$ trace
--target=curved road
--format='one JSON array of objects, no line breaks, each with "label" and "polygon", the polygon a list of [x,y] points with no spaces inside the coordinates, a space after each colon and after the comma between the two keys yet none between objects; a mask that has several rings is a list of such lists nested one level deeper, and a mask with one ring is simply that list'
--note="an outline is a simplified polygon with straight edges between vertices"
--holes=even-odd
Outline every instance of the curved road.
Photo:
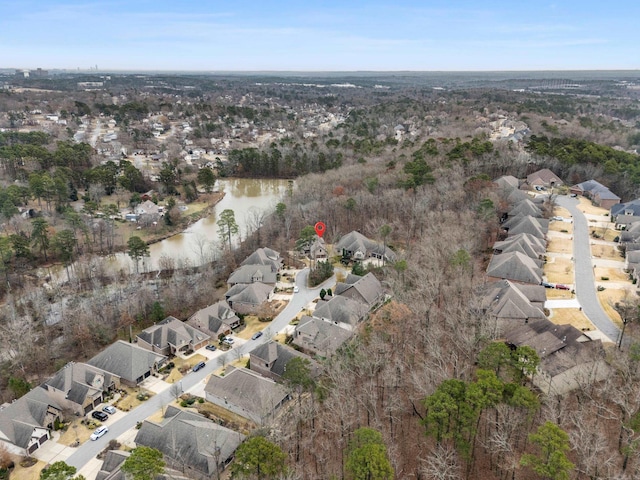
[{"label": "curved road", "polygon": [[590,248],[590,240],[587,220],[582,211],[577,208],[579,201],[575,198],[564,196],[557,196],[556,203],[570,212],[573,217],[574,240],[573,251],[575,270],[575,288],[576,296],[587,318],[615,344],[619,338],[620,330],[604,311],[597,297],[596,287]]},{"label": "curved road", "polygon": [[[230,361],[241,355],[247,354],[261,344],[269,341],[271,336],[285,328],[296,314],[311,301],[318,296],[321,289],[335,282],[335,276],[327,280],[321,285],[312,289],[306,287],[309,269],[305,268],[296,275],[296,284],[299,288],[299,292],[295,293],[288,304],[266,329],[270,332],[256,340],[249,340],[233,349],[226,352],[216,351],[216,356],[207,362],[205,367],[199,371],[186,374],[180,382],[183,391],[187,391],[200,383],[209,375],[223,365],[223,356],[228,356]],[[76,449],[74,453],[66,460],[67,464],[75,467],[79,470],[107,446],[109,441],[120,436],[157,411],[174,400],[169,387],[128,413],[122,418],[111,423],[106,423],[109,429],[108,433],[96,441],[87,441]]]}]

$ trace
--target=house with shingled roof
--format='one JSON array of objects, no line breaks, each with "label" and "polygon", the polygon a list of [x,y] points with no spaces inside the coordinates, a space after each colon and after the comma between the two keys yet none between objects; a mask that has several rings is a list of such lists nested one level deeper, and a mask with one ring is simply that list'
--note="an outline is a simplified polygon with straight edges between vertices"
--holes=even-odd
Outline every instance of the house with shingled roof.
[{"label": "house with shingled roof", "polygon": [[208,480],[212,478],[218,478],[225,468],[231,461],[237,448],[246,437],[241,434],[229,429],[197,413],[180,409],[173,406],[168,406],[159,422],[144,420],[134,439],[136,445],[142,445],[159,450],[163,455],[166,462],[169,466],[182,472],[190,478],[202,480]]},{"label": "house with shingled roof", "polygon": [[588,180],[586,181],[575,185],[570,188],[571,193],[587,197],[597,206],[607,209],[611,209],[615,205],[619,203],[621,199],[619,197],[609,190],[609,188],[595,180]]},{"label": "house with shingled roof", "polygon": [[538,259],[542,259],[546,252],[546,247],[544,241],[532,235],[525,233],[521,233],[509,237],[502,241],[495,242],[493,248],[494,254],[498,254],[514,252],[520,252],[531,258]]},{"label": "house with shingled roof", "polygon": [[346,297],[364,304],[371,309],[381,304],[385,299],[384,291],[381,284],[374,274],[370,272],[363,276],[351,274],[348,275],[344,282],[338,282],[334,290],[334,295]]},{"label": "house with shingled roof", "polygon": [[154,325],[145,329],[136,336],[137,345],[143,348],[164,355],[174,355],[188,351],[194,351],[203,347],[207,344],[210,339],[209,335],[171,316]]},{"label": "house with shingled roof", "polygon": [[535,218],[531,216],[516,216],[510,218],[501,225],[503,229],[507,230],[509,236],[513,236],[518,234],[525,233],[532,235],[539,239],[544,240],[548,231],[548,227],[549,221],[545,219]]},{"label": "house with shingled roof", "polygon": [[546,319],[543,309],[546,297],[545,288],[539,285],[518,285],[507,280],[504,280],[487,285],[487,291],[482,298],[482,309],[494,319],[501,331],[537,319]]},{"label": "house with shingled roof", "polygon": [[319,368],[316,362],[306,355],[292,348],[274,341],[270,341],[260,345],[250,352],[250,361],[249,359],[250,370],[277,382],[281,382],[287,368],[287,364],[295,358],[308,360],[312,376],[317,376]]},{"label": "house with shingled roof", "polygon": [[505,279],[519,282],[540,285],[542,280],[542,261],[533,259],[519,252],[512,252],[493,256],[487,268],[487,276],[499,279]]},{"label": "house with shingled roof", "polygon": [[62,407],[55,402],[48,394],[46,390],[38,386],[10,404],[0,406],[0,445],[4,445],[10,453],[21,455],[30,455],[47,441],[50,437],[50,432],[54,427],[54,422],[62,418]]},{"label": "house with shingled roof", "polygon": [[359,261],[369,258],[373,258],[381,260],[384,259],[389,262],[396,261],[396,254],[390,248],[371,240],[357,231],[353,231],[340,238],[335,247],[336,251],[341,253],[343,257]]},{"label": "house with shingled roof", "polygon": [[543,213],[540,207],[539,207],[529,199],[525,199],[519,202],[508,211],[507,216],[512,217],[517,215],[530,216],[538,218],[542,217]]},{"label": "house with shingled roof", "polygon": [[199,330],[210,336],[211,338],[216,339],[221,335],[226,335],[231,333],[232,329],[239,327],[241,323],[240,319],[230,306],[224,300],[197,311],[185,322],[190,326]]},{"label": "house with shingled roof", "polygon": [[265,302],[269,300],[274,289],[274,285],[269,285],[259,282],[248,284],[237,284],[232,287],[225,293],[225,297],[228,304],[233,310],[241,314],[249,314],[257,312],[261,305]]},{"label": "house with shingled roof", "polygon": [[548,188],[556,186],[560,186],[565,183],[554,173],[550,169],[544,168],[528,175],[526,179],[527,184],[532,187],[536,187],[536,186]]},{"label": "house with shingled roof", "polygon": [[269,265],[244,265],[233,271],[227,281],[228,285],[231,286],[238,284],[250,284],[259,282],[265,284],[274,285],[277,281],[277,272],[272,271],[272,267]]},{"label": "house with shingled roof", "polygon": [[346,342],[350,339],[354,332],[331,323],[326,322],[320,319],[307,316],[302,316],[293,333],[293,344],[310,355],[316,355],[320,357],[327,358],[331,356]]},{"label": "house with shingled roof", "polygon": [[279,253],[269,248],[259,248],[246,258],[241,264],[241,266],[252,265],[266,265],[271,267],[272,272],[276,273],[282,268],[283,262]]},{"label": "house with shingled roof", "polygon": [[257,425],[263,426],[271,422],[280,408],[285,404],[289,397],[285,388],[274,381],[245,368],[236,368],[229,366],[224,376],[211,375],[205,387],[206,400],[252,421]]},{"label": "house with shingled roof", "polygon": [[365,319],[371,307],[366,303],[352,299],[347,296],[337,294],[328,298],[330,300],[319,300],[313,313],[313,316],[327,322],[329,322],[349,330],[354,330],[359,323]]},{"label": "house with shingled roof", "polygon": [[64,409],[68,409],[81,416],[86,414],[101,403],[105,394],[120,388],[120,378],[116,375],[93,366],[83,363],[70,362],[61,369],[52,377],[46,380],[41,386],[56,403]]},{"label": "house with shingled roof", "polygon": [[138,345],[119,340],[108,347],[86,362],[91,365],[118,376],[124,384],[131,386],[136,386],[153,374],[165,363],[168,357],[143,348]]}]

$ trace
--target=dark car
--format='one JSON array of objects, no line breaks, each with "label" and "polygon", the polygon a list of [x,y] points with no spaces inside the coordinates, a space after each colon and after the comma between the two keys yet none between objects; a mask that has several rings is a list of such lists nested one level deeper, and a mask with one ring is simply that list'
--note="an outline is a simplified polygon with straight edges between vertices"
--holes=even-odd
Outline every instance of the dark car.
[{"label": "dark car", "polygon": [[207,345],[205,348],[210,351],[216,351],[217,349],[215,345]]},{"label": "dark car", "polygon": [[251,338],[253,340],[255,340],[259,338],[263,335],[263,332],[261,331],[257,331],[259,332],[254,333]]},{"label": "dark car", "polygon": [[196,372],[205,367],[205,362],[200,362],[194,366],[192,370],[194,372]]},{"label": "dark car", "polygon": [[554,284],[547,282],[543,281],[542,283],[541,281],[541,285],[546,288],[554,288]]},{"label": "dark car", "polygon": [[100,421],[105,421],[108,419],[108,415],[106,413],[99,411],[95,411],[90,415],[94,418]]},{"label": "dark car", "polygon": [[560,284],[556,284],[555,288],[557,289],[564,290],[570,290],[570,287],[566,285]]}]

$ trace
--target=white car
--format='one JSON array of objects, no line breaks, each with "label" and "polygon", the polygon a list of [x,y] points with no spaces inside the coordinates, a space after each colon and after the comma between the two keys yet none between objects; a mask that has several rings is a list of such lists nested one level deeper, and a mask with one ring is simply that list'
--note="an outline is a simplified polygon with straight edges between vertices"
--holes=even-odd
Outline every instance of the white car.
[{"label": "white car", "polygon": [[293,293],[297,293],[299,292],[299,288],[298,286],[294,286]]},{"label": "white car", "polygon": [[90,439],[94,441],[104,435],[108,432],[108,427],[106,426],[100,426],[91,434]]},{"label": "white car", "polygon": [[224,338],[223,343],[232,344],[234,343],[234,339],[232,337],[228,336]]}]

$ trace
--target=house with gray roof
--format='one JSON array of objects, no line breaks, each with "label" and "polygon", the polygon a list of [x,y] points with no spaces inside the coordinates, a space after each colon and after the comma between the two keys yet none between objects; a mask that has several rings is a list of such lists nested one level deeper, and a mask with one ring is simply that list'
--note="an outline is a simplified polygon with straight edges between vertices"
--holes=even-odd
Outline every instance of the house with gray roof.
[{"label": "house with gray roof", "polygon": [[127,452],[119,450],[108,450],[97,474],[95,480],[127,480],[120,468],[126,459],[130,456],[131,452]]},{"label": "house with gray roof", "polygon": [[494,181],[498,188],[509,192],[514,189],[518,189],[519,185],[519,181],[516,177],[509,175],[505,175],[498,178]]},{"label": "house with gray roof", "polygon": [[250,370],[278,382],[282,381],[282,378],[286,371],[288,363],[295,358],[299,358],[308,360],[312,376],[317,376],[319,366],[310,357],[292,348],[274,341],[270,341],[260,345],[250,352]]},{"label": "house with gray roof", "polygon": [[10,404],[0,406],[0,444],[4,444],[9,452],[20,455],[32,454],[36,450],[50,438],[50,432],[53,428],[55,420],[62,418],[62,407],[55,402],[42,387],[38,386]]},{"label": "house with gray roof", "polygon": [[610,215],[611,221],[615,223],[615,228],[620,229],[625,228],[633,223],[640,222],[640,199],[636,199],[631,201],[613,205],[610,209]]},{"label": "house with gray roof", "polygon": [[213,421],[197,413],[180,409],[173,406],[168,406],[161,421],[157,422],[145,420],[138,431],[134,440],[137,445],[142,445],[156,449],[163,453],[165,461],[169,466],[182,472],[190,478],[208,480],[219,476],[232,459],[237,448],[246,436],[224,427]]},{"label": "house with gray roof", "polygon": [[223,376],[211,375],[205,387],[206,400],[252,421],[257,425],[263,426],[272,421],[278,411],[289,398],[286,389],[272,380],[245,368],[239,368],[227,367],[227,373]]},{"label": "house with gray roof", "polygon": [[103,402],[103,395],[120,388],[120,378],[116,375],[90,365],[83,363],[70,362],[40,386],[47,391],[50,398],[54,399],[62,408],[70,410],[80,416],[84,415]]},{"label": "house with gray roof", "polygon": [[542,259],[546,252],[545,242],[539,238],[527,233],[520,233],[509,237],[502,241],[495,242],[493,248],[494,254],[498,254],[514,252],[520,252],[531,258]]},{"label": "house with gray roof", "polygon": [[166,356],[142,348],[134,344],[119,340],[108,347],[87,362],[88,364],[99,368],[120,377],[122,383],[131,386],[137,385],[157,371],[167,360]]},{"label": "house with gray roof", "polygon": [[283,261],[279,253],[269,248],[259,248],[246,258],[241,264],[241,266],[250,265],[268,265],[274,273],[279,271],[282,267]]},{"label": "house with gray roof", "polygon": [[354,332],[340,327],[334,324],[326,322],[320,319],[307,316],[303,316],[294,330],[292,343],[308,354],[326,358],[331,356],[346,342],[350,339]]},{"label": "house with gray roof", "polygon": [[143,348],[164,355],[174,355],[188,351],[194,351],[203,347],[207,344],[210,339],[209,335],[171,316],[154,325],[145,329],[136,336],[137,345]]},{"label": "house with gray roof", "polygon": [[584,196],[590,199],[595,205],[606,209],[610,209],[615,205],[619,203],[621,199],[619,197],[609,190],[609,188],[595,180],[588,180],[586,181],[570,187],[570,193]]},{"label": "house with gray roof", "polygon": [[396,261],[396,254],[390,248],[371,240],[357,231],[353,231],[343,236],[342,236],[335,246],[336,250],[341,253],[342,257],[360,261],[370,258],[374,258],[380,260],[384,259],[389,262]]},{"label": "house with gray roof", "polygon": [[[482,298],[482,309],[490,315],[496,322],[502,332],[505,328],[510,328],[537,319],[546,319],[543,309],[546,296],[544,287],[539,285],[517,285],[505,279],[488,285],[487,291]],[[537,301],[532,302],[531,297]]]},{"label": "house with gray roof", "polygon": [[545,319],[540,319],[518,326],[506,332],[505,339],[506,343],[513,348],[523,345],[527,345],[535,350],[541,360],[538,370],[532,381],[545,393],[564,394],[587,383],[604,380],[610,373],[604,358],[604,351],[600,340],[592,340],[582,332],[570,325],[557,325]]},{"label": "house with gray roof", "polygon": [[519,252],[512,252],[493,256],[487,268],[487,276],[499,279],[506,279],[514,281],[539,285],[542,280],[542,261],[533,259]]},{"label": "house with gray roof", "polygon": [[337,283],[333,293],[337,296],[342,296],[364,304],[371,309],[381,304],[386,299],[382,285],[372,272],[370,272],[363,276],[354,275],[352,274],[348,275],[344,282]]},{"label": "house with gray roof", "polygon": [[548,188],[556,186],[560,186],[565,183],[554,173],[550,169],[544,168],[533,173],[527,176],[526,183],[533,187],[538,186]]},{"label": "house with gray roof", "polygon": [[232,329],[236,328],[241,325],[241,320],[237,315],[225,301],[220,301],[196,312],[185,322],[190,326],[199,330],[210,336],[211,338],[216,339],[221,335],[226,335],[231,333]]},{"label": "house with gray roof", "polygon": [[257,312],[260,306],[265,302],[269,300],[274,289],[274,285],[269,285],[259,282],[248,284],[237,284],[232,287],[225,293],[225,297],[228,304],[233,310],[241,314],[249,314]]},{"label": "house with gray roof", "polygon": [[233,271],[227,281],[228,285],[232,286],[238,284],[249,284],[259,282],[265,284],[275,285],[277,281],[277,272],[272,271],[272,267],[269,265],[244,265]]},{"label": "house with gray roof", "polygon": [[355,300],[349,297],[338,294],[327,298],[330,300],[319,300],[313,313],[313,316],[341,327],[350,330],[354,330],[358,324],[365,319],[370,309],[369,304]]},{"label": "house with gray roof", "polygon": [[524,199],[515,205],[508,211],[507,215],[510,217],[520,214],[524,216],[542,217],[543,213],[541,208],[539,207],[529,199]]}]

